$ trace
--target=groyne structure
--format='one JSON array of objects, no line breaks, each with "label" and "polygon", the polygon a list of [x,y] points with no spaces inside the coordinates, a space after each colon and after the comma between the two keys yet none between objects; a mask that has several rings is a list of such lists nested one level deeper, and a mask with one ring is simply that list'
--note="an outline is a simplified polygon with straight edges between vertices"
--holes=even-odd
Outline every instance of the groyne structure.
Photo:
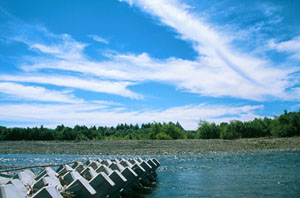
[{"label": "groyne structure", "polygon": [[16,173],[13,177],[9,178],[0,177],[2,180],[0,187],[0,198],[54,198],[73,197],[90,198],[119,197],[133,194],[133,193],[155,181],[157,176],[156,171],[160,164],[156,159],[148,159],[144,160],[140,158],[118,159],[104,159],[88,160],[84,162],[79,161],[69,164],[60,165],[58,168],[45,167],[42,171],[36,174],[29,169],[23,169]]}]

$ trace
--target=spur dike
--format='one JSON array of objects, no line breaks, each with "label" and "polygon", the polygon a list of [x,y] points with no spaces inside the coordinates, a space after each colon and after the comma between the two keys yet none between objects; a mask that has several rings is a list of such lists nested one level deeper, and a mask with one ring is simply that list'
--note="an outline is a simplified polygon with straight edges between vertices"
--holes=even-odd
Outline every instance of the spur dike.
[{"label": "spur dike", "polygon": [[161,165],[155,158],[147,159],[137,158],[119,159],[115,158],[113,159],[106,159],[88,160],[84,162],[75,162],[69,165],[67,164],[60,166],[55,170],[50,167],[46,167],[37,175],[28,169],[21,170],[11,178],[4,184],[0,185],[0,198],[53,198],[74,197],[91,198],[114,197],[121,197],[130,195],[149,185],[156,180],[156,169]]}]

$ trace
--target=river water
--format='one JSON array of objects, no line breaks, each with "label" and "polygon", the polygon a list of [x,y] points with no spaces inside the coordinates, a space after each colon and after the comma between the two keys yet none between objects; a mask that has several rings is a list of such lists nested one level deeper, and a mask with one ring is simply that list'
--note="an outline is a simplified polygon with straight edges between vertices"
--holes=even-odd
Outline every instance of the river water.
[{"label": "river water", "polygon": [[[155,157],[161,162],[161,166],[157,171],[158,175],[157,179],[157,183],[141,193],[138,197],[154,198],[155,197],[235,197],[245,197],[249,198],[266,197],[300,197],[300,151],[291,151],[287,152],[263,152],[247,153],[213,154],[187,155],[142,156],[142,158]],[[62,155],[20,155],[14,154],[12,155],[0,154],[0,166],[23,166],[40,164],[61,163],[77,160],[83,160],[97,158],[104,158],[121,157],[119,156],[102,156]],[[127,156],[131,158],[136,156]]]}]

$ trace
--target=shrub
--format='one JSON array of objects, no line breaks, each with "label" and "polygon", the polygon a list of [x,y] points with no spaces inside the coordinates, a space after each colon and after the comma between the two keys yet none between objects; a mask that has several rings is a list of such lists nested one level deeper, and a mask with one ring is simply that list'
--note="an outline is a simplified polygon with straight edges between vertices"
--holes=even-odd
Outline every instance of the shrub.
[{"label": "shrub", "polygon": [[215,123],[211,123],[211,124],[206,121],[200,121],[199,124],[199,128],[198,126],[196,137],[202,139],[215,139],[220,137],[220,131],[219,127],[217,127]]},{"label": "shrub", "polygon": [[156,139],[161,140],[172,140],[172,137],[171,137],[167,134],[163,132],[161,132],[156,135]]}]

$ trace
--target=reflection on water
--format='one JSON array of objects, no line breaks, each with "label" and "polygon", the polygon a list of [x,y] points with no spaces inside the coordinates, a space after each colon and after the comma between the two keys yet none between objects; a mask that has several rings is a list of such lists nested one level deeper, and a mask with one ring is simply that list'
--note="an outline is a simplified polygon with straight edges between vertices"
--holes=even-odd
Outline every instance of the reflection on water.
[{"label": "reflection on water", "polygon": [[[156,197],[300,197],[300,151],[293,152],[276,152],[254,153],[218,154],[192,155],[177,155],[151,156],[156,158],[161,161],[161,166],[157,171],[158,175],[157,184],[148,188],[150,189],[144,189],[140,197],[145,197],[149,198]],[[91,158],[102,158],[119,157],[117,156],[92,156],[70,155],[8,155],[0,154],[0,168],[2,165],[9,166],[24,166],[42,164],[59,163],[63,163],[77,160],[82,161]],[[146,158],[150,156],[142,156]]]}]

